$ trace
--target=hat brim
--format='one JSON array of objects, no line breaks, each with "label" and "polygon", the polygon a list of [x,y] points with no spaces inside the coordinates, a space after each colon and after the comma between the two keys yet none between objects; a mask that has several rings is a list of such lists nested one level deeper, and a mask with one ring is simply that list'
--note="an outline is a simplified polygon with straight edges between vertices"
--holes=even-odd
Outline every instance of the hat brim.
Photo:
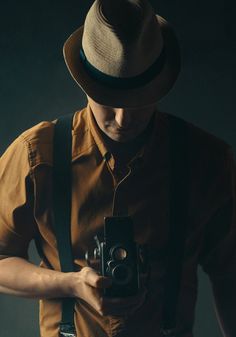
[{"label": "hat brim", "polygon": [[123,89],[111,88],[100,83],[91,77],[86,71],[80,58],[80,49],[82,46],[82,39],[84,26],[80,26],[77,30],[72,33],[65,43],[63,49],[64,58],[69,71],[72,77],[86,94],[99,104],[107,106],[118,107],[125,107],[130,108],[134,107],[147,106],[155,103],[161,99],[171,90],[179,74],[181,66],[180,50],[178,42],[172,27],[165,19],[158,15],[155,15],[158,21],[161,29],[166,53],[166,61],[162,70],[156,78],[141,87],[133,89]]}]

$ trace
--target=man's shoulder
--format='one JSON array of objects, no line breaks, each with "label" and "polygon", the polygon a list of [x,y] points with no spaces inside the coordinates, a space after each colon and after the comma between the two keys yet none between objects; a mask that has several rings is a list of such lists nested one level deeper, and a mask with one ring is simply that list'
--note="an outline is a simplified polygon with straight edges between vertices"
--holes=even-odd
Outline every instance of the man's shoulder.
[{"label": "man's shoulder", "polygon": [[222,182],[228,180],[233,164],[233,150],[231,145],[221,138],[202,128],[193,124],[193,123],[179,117],[164,113],[164,117],[166,120],[173,119],[183,123],[187,129],[187,137],[186,144],[188,156],[188,161],[191,179],[194,185],[196,182],[196,187],[203,190],[211,185]]},{"label": "man's shoulder", "polygon": [[213,182],[214,178],[217,179],[223,179],[223,175],[224,176],[229,174],[229,166],[231,166],[233,157],[233,151],[232,146],[223,139],[216,135],[215,135],[208,131],[189,122],[186,122],[188,133],[188,150],[190,162],[194,172],[197,174],[201,172],[203,176],[208,177],[208,180]]},{"label": "man's shoulder", "polygon": [[186,122],[188,130],[188,137],[190,144],[193,148],[193,150],[199,151],[203,154],[204,153],[209,153],[212,155],[222,152],[228,151],[228,150],[231,146],[226,141],[210,132],[204,129],[189,122]]},{"label": "man's shoulder", "polygon": [[[186,120],[175,116],[173,118],[186,125],[187,131],[187,142],[186,140],[187,153],[186,172],[187,172],[189,188],[189,210],[190,222],[197,224],[208,221],[215,212],[231,198],[232,188],[232,178],[234,167],[234,160],[233,151],[231,145],[221,138]],[[166,119],[169,120],[168,116],[166,113]]]},{"label": "man's shoulder", "polygon": [[231,179],[234,160],[233,157],[233,151],[231,145],[219,137],[185,120],[182,120],[185,124],[187,128],[187,142],[189,170],[189,174],[191,190],[194,196],[192,199],[193,214],[194,212],[194,208],[201,209],[205,209],[206,214],[209,210],[204,208],[212,206],[212,212],[220,205],[222,205],[230,196],[232,185]]},{"label": "man's shoulder", "polygon": [[164,118],[169,120],[170,118],[184,124],[187,129],[187,141],[188,141],[187,145],[191,154],[198,157],[201,156],[208,156],[208,158],[217,156],[221,153],[222,154],[226,152],[231,149],[231,145],[221,138],[208,131],[203,128],[196,125],[191,122],[184,119],[180,117],[166,113],[163,113]]},{"label": "man's shoulder", "polygon": [[[28,148],[29,156],[32,166],[36,166],[40,164],[45,164],[52,165],[53,142],[54,132],[54,128],[57,121],[59,117],[55,119],[47,121],[42,121],[34,125],[23,132],[19,137],[19,138],[25,142]],[[72,133],[77,133],[81,134],[84,132],[78,132],[85,130],[84,119],[81,115],[83,110],[79,110],[74,113],[74,120],[72,129]]]},{"label": "man's shoulder", "polygon": [[19,136],[21,137],[28,143],[32,144],[47,143],[51,143],[53,138],[53,134],[54,126],[56,122],[56,120],[53,121],[42,121],[36,124],[22,132],[23,133]]}]

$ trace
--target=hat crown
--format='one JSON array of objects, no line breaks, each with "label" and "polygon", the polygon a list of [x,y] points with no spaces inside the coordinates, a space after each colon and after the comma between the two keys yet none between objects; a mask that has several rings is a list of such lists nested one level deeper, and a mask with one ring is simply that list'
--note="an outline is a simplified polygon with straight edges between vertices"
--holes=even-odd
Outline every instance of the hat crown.
[{"label": "hat crown", "polygon": [[142,22],[144,15],[144,3],[141,3],[141,1],[121,0],[114,1],[108,0],[98,0],[98,4],[100,9],[101,16],[103,17],[105,22],[117,32],[117,34],[120,34],[123,40],[131,40],[139,34],[141,28]]},{"label": "hat crown", "polygon": [[163,46],[163,40],[159,24],[152,7],[148,1],[144,0],[95,0],[88,13],[85,20],[82,42],[83,49],[87,59],[95,68],[108,75],[116,77],[131,77],[139,75],[149,68],[161,53]]}]

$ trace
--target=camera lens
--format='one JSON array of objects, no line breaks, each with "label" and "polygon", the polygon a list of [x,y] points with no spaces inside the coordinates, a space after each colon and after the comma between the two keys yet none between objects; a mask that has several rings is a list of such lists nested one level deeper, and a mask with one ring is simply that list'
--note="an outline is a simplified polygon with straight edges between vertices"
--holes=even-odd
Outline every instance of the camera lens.
[{"label": "camera lens", "polygon": [[121,247],[113,247],[113,249],[111,251],[111,255],[114,260],[122,261],[122,260],[126,259],[128,254],[126,249],[125,249]]},{"label": "camera lens", "polygon": [[115,282],[116,283],[122,285],[122,284],[126,284],[130,281],[132,274],[132,270],[125,265],[124,264],[120,264],[120,265],[115,266],[112,271],[112,276]]}]

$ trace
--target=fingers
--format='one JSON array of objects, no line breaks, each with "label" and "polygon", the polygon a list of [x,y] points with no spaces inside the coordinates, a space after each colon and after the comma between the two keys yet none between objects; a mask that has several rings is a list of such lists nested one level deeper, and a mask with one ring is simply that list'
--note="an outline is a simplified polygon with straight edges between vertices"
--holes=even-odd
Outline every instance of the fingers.
[{"label": "fingers", "polygon": [[120,298],[110,298],[102,296],[102,288],[110,287],[112,285],[112,281],[110,278],[101,276],[97,271],[90,267],[84,267],[80,272],[80,280],[82,283],[79,288],[79,298],[83,299],[93,307],[100,315],[104,316],[108,315],[121,316],[128,316],[133,314],[137,309],[141,307],[145,300],[147,291],[145,287],[141,289],[137,295],[133,296],[126,297]]},{"label": "fingers", "polygon": [[92,268],[88,267],[84,267],[81,271],[81,275],[83,278],[85,283],[88,285],[98,289],[107,288],[111,286],[112,285],[112,281],[110,278],[102,276],[99,275],[97,271],[96,271]]}]

